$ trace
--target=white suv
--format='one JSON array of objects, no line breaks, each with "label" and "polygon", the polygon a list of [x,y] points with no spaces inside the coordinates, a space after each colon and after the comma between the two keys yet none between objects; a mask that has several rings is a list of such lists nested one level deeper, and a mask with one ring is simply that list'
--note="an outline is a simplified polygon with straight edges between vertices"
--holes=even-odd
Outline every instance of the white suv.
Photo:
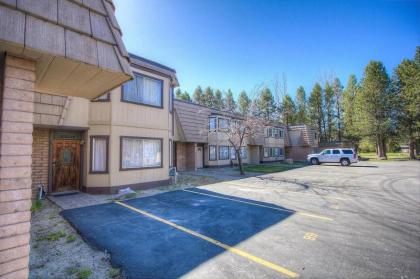
[{"label": "white suv", "polygon": [[343,166],[350,166],[351,163],[357,163],[358,161],[358,157],[356,152],[352,149],[338,148],[340,149],[326,149],[321,152],[322,153],[316,154],[310,154],[307,156],[307,160],[310,164],[315,165],[317,165],[323,163],[339,163]]}]

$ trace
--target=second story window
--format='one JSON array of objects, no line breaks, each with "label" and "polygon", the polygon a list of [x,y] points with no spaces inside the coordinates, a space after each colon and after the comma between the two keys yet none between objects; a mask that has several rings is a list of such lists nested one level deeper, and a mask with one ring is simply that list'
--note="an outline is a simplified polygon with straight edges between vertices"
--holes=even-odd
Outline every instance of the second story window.
[{"label": "second story window", "polygon": [[147,105],[162,108],[163,106],[163,81],[161,80],[134,73],[134,79],[124,84],[122,90],[122,96],[121,100],[127,102]]},{"label": "second story window", "polygon": [[216,129],[216,117],[210,117],[209,120],[209,131],[215,131]]},{"label": "second story window", "polygon": [[219,129],[222,130],[227,130],[229,125],[229,120],[224,118],[219,118]]},{"label": "second story window", "polygon": [[170,88],[169,103],[169,111],[172,112],[173,112],[173,106],[174,94],[174,90],[172,86]]}]

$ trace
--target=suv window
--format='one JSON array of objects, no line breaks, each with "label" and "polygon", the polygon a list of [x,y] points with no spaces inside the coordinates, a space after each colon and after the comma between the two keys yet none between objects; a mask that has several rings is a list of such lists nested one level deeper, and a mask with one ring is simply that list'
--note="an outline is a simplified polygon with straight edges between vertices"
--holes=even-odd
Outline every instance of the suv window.
[{"label": "suv window", "polygon": [[340,154],[340,151],[338,150],[333,150],[333,154]]},{"label": "suv window", "polygon": [[343,154],[353,154],[353,150],[348,149],[344,149],[342,150]]},{"label": "suv window", "polygon": [[324,155],[331,154],[331,150],[325,150],[321,153]]}]

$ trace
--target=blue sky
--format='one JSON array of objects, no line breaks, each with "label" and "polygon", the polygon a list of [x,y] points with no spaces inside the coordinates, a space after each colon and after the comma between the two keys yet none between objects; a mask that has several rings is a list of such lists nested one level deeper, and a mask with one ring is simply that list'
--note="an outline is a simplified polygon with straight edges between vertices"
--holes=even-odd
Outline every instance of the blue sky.
[{"label": "blue sky", "polygon": [[420,44],[420,1],[346,1],[332,0],[328,1],[222,0],[114,0],[116,7],[116,15],[124,34],[123,39],[130,52],[161,63],[176,69],[182,90],[186,90],[191,94],[198,84],[204,87],[209,86],[223,90],[232,89],[236,96],[240,90],[250,91],[257,85],[264,83],[271,85],[278,75],[286,74],[289,93],[294,96],[297,86],[303,85],[308,95],[314,83],[332,75],[339,77],[342,83],[346,83],[349,75],[353,73],[360,78],[367,63],[373,59],[382,61],[389,72],[404,58],[414,57],[415,47]]}]

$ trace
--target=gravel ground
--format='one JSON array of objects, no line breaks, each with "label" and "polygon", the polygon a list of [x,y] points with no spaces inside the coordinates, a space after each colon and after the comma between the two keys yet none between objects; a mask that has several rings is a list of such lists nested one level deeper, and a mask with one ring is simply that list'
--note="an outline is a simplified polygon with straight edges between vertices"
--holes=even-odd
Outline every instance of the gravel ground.
[{"label": "gravel ground", "polygon": [[42,208],[32,214],[31,227],[30,278],[92,278],[123,278],[120,274],[119,270],[111,267],[108,254],[90,247],[71,226],[68,222],[63,219],[59,213],[61,209],[49,201],[46,200],[42,202]]}]

